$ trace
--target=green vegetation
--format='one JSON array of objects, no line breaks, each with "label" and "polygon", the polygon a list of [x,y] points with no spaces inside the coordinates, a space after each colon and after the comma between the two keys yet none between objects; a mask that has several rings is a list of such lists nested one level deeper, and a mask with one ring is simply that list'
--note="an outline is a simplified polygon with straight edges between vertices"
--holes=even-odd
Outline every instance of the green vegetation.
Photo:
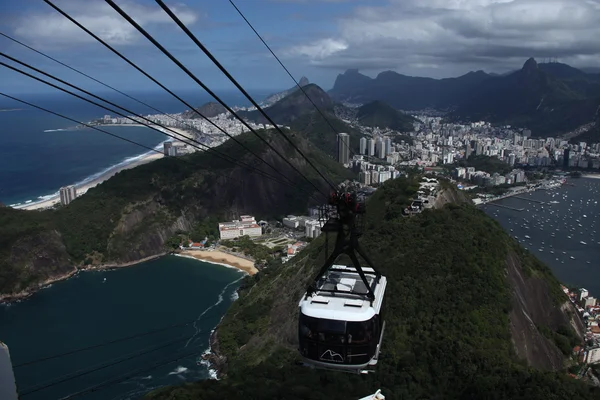
[{"label": "green vegetation", "polygon": [[[220,397],[231,399],[308,399],[359,398],[381,388],[386,397],[392,399],[457,398],[470,399],[593,399],[600,395],[599,390],[571,379],[563,373],[545,372],[530,368],[515,356],[509,326],[509,312],[511,308],[511,289],[506,277],[506,265],[508,254],[516,254],[531,276],[544,276],[547,267],[533,263],[521,252],[514,253],[520,247],[502,229],[499,224],[472,206],[451,204],[440,210],[427,210],[413,218],[402,218],[402,202],[409,197],[416,181],[411,178],[387,181],[368,201],[367,230],[362,239],[363,246],[388,279],[386,332],[377,374],[365,376],[319,371],[296,365],[297,303],[310,279],[324,261],[324,237],[319,237],[289,263],[279,264],[246,280],[240,291],[240,298],[232,305],[217,331],[220,351],[229,360],[225,379],[162,389],[148,395],[149,399],[190,400]],[[571,339],[569,330],[558,329],[555,340],[562,350]],[[539,284],[556,285],[551,280],[541,280]]]},{"label": "green vegetation", "polygon": [[243,236],[232,241],[226,240],[221,241],[220,244],[231,249],[236,248],[237,252],[241,252],[247,256],[252,257],[257,263],[262,264],[272,258],[275,251],[264,245],[255,242],[251,240],[249,236]]},{"label": "green vegetation", "polygon": [[[217,157],[211,153],[198,152],[184,157],[168,157],[131,169],[122,171],[107,181],[89,190],[86,195],[73,201],[69,206],[45,211],[21,211],[4,207],[0,208],[0,293],[9,293],[32,285],[46,276],[45,272],[54,270],[58,261],[65,266],[133,261],[164,251],[164,239],[178,234],[181,226],[192,226],[188,236],[197,241],[207,236],[213,241],[217,236],[216,218],[235,218],[241,212],[240,205],[256,214],[260,218],[276,219],[293,212],[304,212],[312,201],[308,195],[315,192],[313,184],[324,193],[327,187],[321,178],[292,148],[281,136],[271,131],[262,130],[258,133],[282,154],[313,183],[303,179],[286,163],[253,134],[245,133],[236,137],[255,153],[270,161],[273,166],[291,179],[293,185],[284,185]],[[352,177],[351,173],[297,134],[293,140],[320,170],[335,182]],[[217,149],[232,158],[276,174],[233,141],[228,141]],[[23,241],[28,243],[18,250],[18,258],[13,255],[14,248]],[[52,235],[53,240],[40,240],[36,235]],[[173,248],[175,240],[170,240],[166,247]],[[52,260],[46,260],[44,254],[52,254]],[[38,247],[41,255],[35,255]],[[32,267],[41,265],[41,270]]]},{"label": "green vegetation", "polygon": [[511,171],[512,167],[503,161],[496,157],[492,157],[483,155],[473,155],[467,159],[463,159],[454,164],[454,167],[473,167],[477,170],[483,171],[491,174],[496,173],[503,175]]},{"label": "green vegetation", "polygon": [[403,132],[414,131],[413,123],[415,119],[408,115],[396,110],[387,104],[381,101],[374,101],[359,107],[357,117],[360,123],[367,126],[383,128],[388,128]]},{"label": "green vegetation", "polygon": [[[331,113],[324,111],[323,112],[327,119],[326,121],[316,110],[302,115],[296,119],[290,124],[293,130],[302,134],[320,149],[331,157],[335,158],[337,153],[337,139],[336,132],[343,132],[349,134],[350,142],[350,148],[355,154],[359,154],[359,139],[363,136],[358,129],[353,128],[337,118]],[[327,121],[335,128],[335,132],[329,125]]]}]

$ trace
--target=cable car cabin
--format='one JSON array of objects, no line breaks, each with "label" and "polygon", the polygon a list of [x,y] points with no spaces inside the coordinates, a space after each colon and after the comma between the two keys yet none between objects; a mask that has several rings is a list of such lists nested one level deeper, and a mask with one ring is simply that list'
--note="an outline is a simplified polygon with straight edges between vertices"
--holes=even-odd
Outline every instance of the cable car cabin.
[{"label": "cable car cabin", "polygon": [[316,284],[316,289],[312,295],[305,295],[300,302],[299,327],[299,350],[306,364],[319,368],[338,370],[357,373],[369,373],[368,368],[377,363],[385,326],[382,307],[387,281],[383,275],[373,287],[376,278],[375,271],[371,268],[363,267],[362,269],[375,295],[372,305],[367,296],[368,289],[353,266],[333,265]]}]

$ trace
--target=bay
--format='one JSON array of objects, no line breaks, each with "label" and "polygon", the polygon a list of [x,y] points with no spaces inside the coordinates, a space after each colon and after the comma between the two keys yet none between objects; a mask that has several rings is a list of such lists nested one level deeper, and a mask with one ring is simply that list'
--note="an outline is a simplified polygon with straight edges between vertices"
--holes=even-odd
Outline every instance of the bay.
[{"label": "bay", "polygon": [[[96,391],[84,393],[83,399],[134,399],[155,388],[195,380],[209,378],[208,366],[201,362],[201,355],[209,348],[209,336],[233,301],[244,273],[234,269],[177,256],[167,256],[133,266],[106,271],[91,271],[83,272],[68,280],[56,283],[23,301],[0,307],[0,339],[9,346],[20,395],[30,400],[55,399],[100,385]],[[132,339],[30,364],[34,361],[134,335],[142,335]],[[175,359],[179,355],[187,355],[177,361],[153,368],[154,364],[161,364]]]},{"label": "bay", "polygon": [[525,210],[519,211],[488,205],[483,207],[486,213],[496,219],[512,237],[516,237],[520,244],[549,266],[557,278],[565,284],[588,289],[591,296],[600,296],[600,232],[600,179],[581,178],[579,179],[570,179],[567,184],[557,189],[536,191],[519,196],[529,200],[524,200],[514,197],[501,200],[496,204]]}]

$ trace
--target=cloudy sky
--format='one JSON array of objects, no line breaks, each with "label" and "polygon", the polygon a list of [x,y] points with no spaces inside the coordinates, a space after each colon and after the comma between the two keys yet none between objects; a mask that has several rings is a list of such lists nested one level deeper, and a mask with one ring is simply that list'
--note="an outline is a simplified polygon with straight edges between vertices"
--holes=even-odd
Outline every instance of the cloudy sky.
[{"label": "cloudy sky", "polygon": [[[390,69],[409,75],[440,77],[458,76],[472,70],[482,69],[489,72],[503,72],[520,67],[528,57],[536,57],[540,61],[550,56],[577,67],[600,67],[600,0],[233,0],[297,78],[304,75],[326,89],[330,89],[337,74],[348,68],[356,68],[373,77],[380,71]],[[0,31],[114,86],[127,90],[152,90],[154,85],[41,0],[0,0]],[[166,0],[166,2],[207,47],[244,86],[250,89],[279,89],[294,84],[227,0]],[[99,0],[53,0],[57,5],[171,88],[180,90],[195,88],[195,84],[104,2]],[[119,5],[213,89],[224,90],[232,88],[226,79],[152,0],[115,0]],[[75,83],[95,88],[89,81],[1,36],[0,51]],[[11,93],[48,91],[44,86],[1,66],[0,89]]]}]

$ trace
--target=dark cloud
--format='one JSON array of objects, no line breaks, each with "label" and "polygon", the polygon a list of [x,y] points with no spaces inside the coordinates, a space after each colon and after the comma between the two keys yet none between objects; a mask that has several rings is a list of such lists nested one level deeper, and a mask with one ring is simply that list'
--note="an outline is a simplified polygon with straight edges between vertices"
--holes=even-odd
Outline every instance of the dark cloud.
[{"label": "dark cloud", "polygon": [[576,65],[600,65],[600,1],[596,0],[389,0],[386,6],[359,7],[352,14],[337,20],[337,32],[290,48],[284,53],[287,57],[305,59],[312,65],[327,68],[356,68],[373,70],[392,69],[410,72],[427,70],[435,75],[446,76],[465,71],[465,64],[471,65],[469,69],[500,70],[520,65],[529,57],[559,57],[562,61]]}]

